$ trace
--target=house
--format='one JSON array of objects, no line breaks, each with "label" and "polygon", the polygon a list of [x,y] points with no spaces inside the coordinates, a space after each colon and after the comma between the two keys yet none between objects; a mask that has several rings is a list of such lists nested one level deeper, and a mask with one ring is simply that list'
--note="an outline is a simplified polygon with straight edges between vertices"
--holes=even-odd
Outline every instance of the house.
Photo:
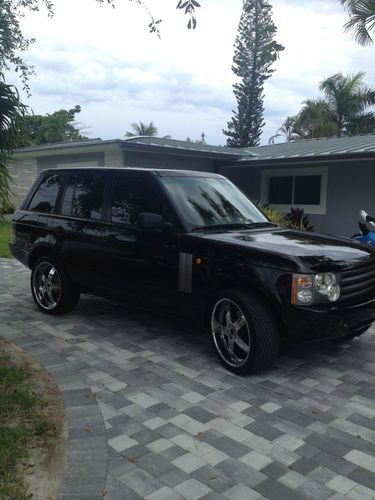
[{"label": "house", "polygon": [[293,205],[303,208],[319,231],[349,236],[357,231],[358,211],[363,208],[375,216],[375,198],[373,193],[375,185],[375,133],[350,137],[315,139],[244,149],[221,147],[153,137],[136,137],[124,140],[97,140],[48,145],[20,149],[15,153],[9,169],[13,179],[13,187],[16,202],[22,198],[39,172],[47,168],[62,166],[122,166],[187,169],[218,172],[228,177],[242,189],[252,200],[260,200],[286,213]]},{"label": "house", "polygon": [[229,177],[250,197],[255,200],[260,200],[283,212],[289,211],[292,206],[303,207],[311,222],[321,232],[349,236],[358,231],[358,213],[362,209],[375,216],[375,133],[350,137],[313,139],[246,149],[245,151],[257,156],[247,157],[220,167],[220,172]]},{"label": "house", "polygon": [[14,153],[13,158],[8,167],[13,180],[14,202],[18,203],[24,196],[38,174],[43,170],[48,168],[77,166],[86,167],[119,167],[123,166],[196,170],[207,171],[217,171],[221,164],[228,162],[233,163],[244,157],[252,157],[254,153],[247,153],[240,149],[208,145],[204,144],[152,137],[134,137],[123,140],[93,140],[52,144],[23,148]]}]

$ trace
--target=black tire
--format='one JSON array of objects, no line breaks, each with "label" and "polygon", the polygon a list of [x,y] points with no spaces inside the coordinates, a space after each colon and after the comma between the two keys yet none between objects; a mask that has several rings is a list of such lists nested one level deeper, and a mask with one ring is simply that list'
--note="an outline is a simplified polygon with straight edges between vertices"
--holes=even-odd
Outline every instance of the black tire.
[{"label": "black tire", "polygon": [[80,293],[69,277],[62,263],[58,258],[51,256],[40,257],[33,265],[30,282],[32,295],[35,302],[39,309],[44,313],[52,315],[60,315],[72,311],[76,306],[80,297]]},{"label": "black tire", "polygon": [[[219,359],[225,367],[236,374],[243,375],[260,372],[271,366],[278,356],[280,344],[280,335],[278,325],[272,310],[264,301],[252,294],[240,289],[228,289],[219,293],[214,300],[210,309],[210,332],[213,345]],[[237,319],[232,324],[234,328],[227,327],[228,321],[227,316],[223,317],[224,312],[220,310],[226,307],[227,303],[230,310],[229,317],[237,312]],[[229,346],[230,341],[226,334],[236,339],[232,343],[233,357]],[[244,348],[249,343],[248,353],[236,344],[239,340]],[[221,319],[225,322],[225,327],[220,323]],[[233,333],[227,334],[231,328]],[[227,333],[220,333],[225,329]]]}]

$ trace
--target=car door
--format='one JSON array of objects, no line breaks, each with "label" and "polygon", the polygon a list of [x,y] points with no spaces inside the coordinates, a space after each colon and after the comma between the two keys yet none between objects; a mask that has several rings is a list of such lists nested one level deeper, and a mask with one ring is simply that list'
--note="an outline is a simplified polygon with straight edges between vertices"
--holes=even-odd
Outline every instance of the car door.
[{"label": "car door", "polygon": [[53,232],[59,244],[59,251],[65,265],[73,281],[90,290],[100,290],[103,286],[103,257],[101,252],[102,225],[104,192],[107,178],[105,174],[93,172],[82,173],[78,172],[67,176],[66,184],[59,214],[54,216],[53,227]]},{"label": "car door", "polygon": [[[107,222],[103,230],[103,251],[105,255],[105,260],[107,288],[109,292],[122,292],[149,299],[168,300],[175,297],[178,287],[178,258],[179,234],[174,226],[173,214],[168,206],[160,187],[151,173],[131,172],[112,176],[112,185]],[[165,221],[171,223],[164,229],[146,230],[139,227],[137,221],[139,213],[151,213],[161,215]]]}]

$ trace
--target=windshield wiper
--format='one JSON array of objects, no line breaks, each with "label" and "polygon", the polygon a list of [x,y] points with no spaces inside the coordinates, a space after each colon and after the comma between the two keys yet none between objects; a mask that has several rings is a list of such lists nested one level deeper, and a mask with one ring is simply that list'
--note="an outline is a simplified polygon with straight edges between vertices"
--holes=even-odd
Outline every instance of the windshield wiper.
[{"label": "windshield wiper", "polygon": [[277,224],[276,224],[269,222],[256,222],[252,223],[248,223],[247,226],[247,227],[251,228],[260,227],[258,228],[265,227],[278,227]]},{"label": "windshield wiper", "polygon": [[269,222],[247,222],[249,223],[243,222],[245,223],[225,223],[202,226],[195,227],[192,231],[194,232],[198,231],[211,230],[215,230],[220,229],[218,230],[233,229],[251,229],[257,227],[268,227],[270,226],[277,227],[276,224]]}]

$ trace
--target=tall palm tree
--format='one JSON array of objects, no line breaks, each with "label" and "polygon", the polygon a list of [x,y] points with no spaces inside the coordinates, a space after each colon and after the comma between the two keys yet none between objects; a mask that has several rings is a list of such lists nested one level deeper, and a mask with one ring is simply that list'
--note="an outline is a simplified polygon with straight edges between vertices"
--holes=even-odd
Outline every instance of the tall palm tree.
[{"label": "tall palm tree", "polygon": [[20,132],[24,124],[24,118],[27,111],[27,107],[21,103],[17,89],[10,85],[6,84],[0,74],[0,219],[6,206],[10,204],[11,193],[10,186],[10,177],[7,168],[7,163],[15,149],[17,148]]},{"label": "tall palm tree", "polygon": [[127,131],[125,135],[126,137],[143,136],[157,136],[158,132],[157,128],[152,121],[147,125],[147,124],[141,121],[139,123],[132,123],[131,125],[132,131],[133,132]]},{"label": "tall palm tree", "polygon": [[342,5],[347,8],[350,17],[348,22],[345,25],[345,29],[354,33],[354,37],[358,43],[365,46],[373,43],[373,40],[369,32],[375,29],[375,0],[340,0]]},{"label": "tall palm tree", "polygon": [[375,89],[367,86],[364,82],[364,73],[362,72],[353,75],[345,76],[341,73],[335,74],[320,83],[320,89],[324,94],[330,109],[333,114],[333,118],[338,127],[338,136],[347,133],[372,132],[375,127],[375,114],[368,108],[375,103]]}]

